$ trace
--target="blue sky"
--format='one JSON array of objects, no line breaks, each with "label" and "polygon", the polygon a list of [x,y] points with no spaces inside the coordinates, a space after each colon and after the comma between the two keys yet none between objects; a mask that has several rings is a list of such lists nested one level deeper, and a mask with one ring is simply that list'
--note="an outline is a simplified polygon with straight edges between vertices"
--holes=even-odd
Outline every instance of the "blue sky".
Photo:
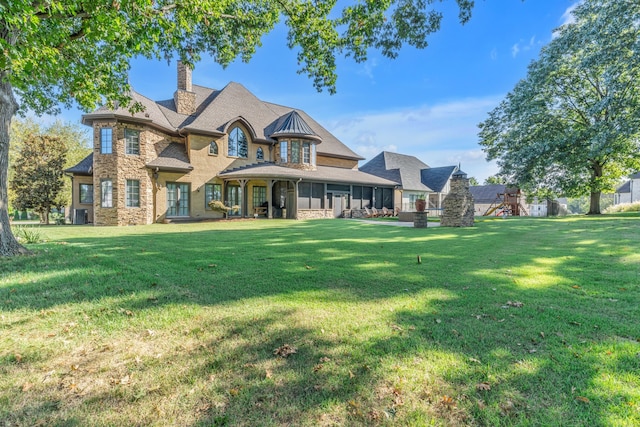
[{"label": "blue sky", "polygon": [[[281,26],[263,38],[263,45],[248,64],[237,62],[224,69],[207,58],[196,65],[193,74],[193,83],[221,90],[230,81],[241,83],[261,99],[304,110],[345,143],[368,160],[383,150],[413,155],[433,167],[461,164],[463,170],[480,181],[497,172],[495,164],[487,163],[478,143],[478,125],[526,73],[528,64],[537,57],[540,48],[551,40],[553,30],[568,20],[570,12],[577,0],[477,0],[471,20],[464,26],[458,22],[456,2],[449,0],[435,6],[444,11],[443,28],[429,38],[429,46],[421,51],[406,46],[393,61],[372,50],[368,62],[358,64],[349,59],[338,60],[337,94],[317,93],[310,79],[297,73],[296,53],[286,48],[286,30]],[[176,85],[175,62],[133,60],[129,79],[136,91],[154,100],[171,99]],[[79,122],[81,113],[76,111],[63,111],[63,120]]]}]

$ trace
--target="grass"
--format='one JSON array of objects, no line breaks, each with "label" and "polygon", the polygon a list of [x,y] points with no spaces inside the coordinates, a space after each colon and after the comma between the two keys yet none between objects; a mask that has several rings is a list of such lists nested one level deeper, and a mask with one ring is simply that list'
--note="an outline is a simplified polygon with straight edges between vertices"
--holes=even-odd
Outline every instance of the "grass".
[{"label": "grass", "polygon": [[627,214],[596,217],[487,219],[465,229],[388,227],[351,220],[277,221],[232,221],[213,223],[127,227],[50,226],[42,229],[46,242],[27,246],[35,255],[0,260],[0,418],[5,425],[102,426],[156,425],[203,426],[348,425],[623,426],[640,424],[640,285],[640,215]]}]

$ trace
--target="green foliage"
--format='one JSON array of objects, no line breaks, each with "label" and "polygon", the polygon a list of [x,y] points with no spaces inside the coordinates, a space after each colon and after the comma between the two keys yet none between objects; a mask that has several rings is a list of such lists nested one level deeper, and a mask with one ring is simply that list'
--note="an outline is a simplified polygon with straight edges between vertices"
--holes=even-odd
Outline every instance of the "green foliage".
[{"label": "green foliage", "polygon": [[640,202],[635,202],[631,203],[625,203],[609,206],[603,211],[608,214],[617,213],[636,212],[640,212]]},{"label": "green foliage", "polygon": [[58,196],[63,184],[63,168],[65,164],[67,150],[64,143],[60,137],[44,134],[27,134],[24,139],[21,150],[13,166],[14,172],[10,185],[15,195],[13,202],[14,207],[19,210],[30,208],[36,210],[41,218],[41,222],[48,223],[48,216],[51,208],[59,206]]},{"label": "green foliage", "polygon": [[506,178],[494,175],[486,178],[484,182],[484,185],[493,185],[498,184],[503,185],[507,184],[507,182]]},{"label": "green foliage", "polygon": [[43,235],[40,229],[36,227],[22,226],[17,226],[15,229],[15,235],[20,243],[29,244],[35,244],[40,243],[44,240]]},{"label": "green foliage", "polygon": [[602,191],[612,191],[619,178],[640,167],[640,58],[638,54],[640,35],[640,2],[612,0],[585,0],[574,9],[575,22],[559,28],[555,38],[541,50],[540,57],[530,65],[527,74],[480,126],[481,143],[489,160],[497,159],[501,175],[516,183],[528,193],[542,197],[591,195],[589,213],[599,213],[599,198]]},{"label": "green foliage", "polygon": [[208,204],[210,208],[214,211],[221,212],[226,214],[227,213],[231,210],[231,208],[225,205],[222,201],[218,200],[211,200]]},{"label": "green foliage", "polygon": [[479,185],[479,181],[474,177],[470,177],[469,180],[469,184],[473,186],[475,186]]},{"label": "green foliage", "polygon": [[[67,151],[65,163],[63,169],[71,167],[78,163],[91,152],[89,136],[89,129],[81,126],[78,124],[67,123],[57,120],[52,124],[48,126],[44,126],[31,116],[24,119],[14,118],[11,124],[9,154],[9,166],[15,164],[25,139],[35,134],[44,134],[60,138],[65,145]],[[71,206],[71,179],[63,179],[63,185],[59,193],[55,204],[62,206]],[[10,185],[9,190],[9,201],[12,202],[15,198],[15,194],[13,189]],[[15,168],[10,167],[8,176],[11,183]]]}]

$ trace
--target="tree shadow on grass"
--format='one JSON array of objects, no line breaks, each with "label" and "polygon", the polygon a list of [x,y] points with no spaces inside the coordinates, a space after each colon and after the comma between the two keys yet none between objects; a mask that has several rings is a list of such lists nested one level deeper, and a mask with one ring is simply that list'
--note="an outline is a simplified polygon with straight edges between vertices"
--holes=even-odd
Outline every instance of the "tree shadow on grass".
[{"label": "tree shadow on grass", "polygon": [[[143,424],[160,424],[159,420],[188,419],[191,425],[382,424],[398,419],[407,425],[438,421],[451,424],[506,425],[563,421],[575,425],[604,425],[633,419],[633,402],[637,401],[640,385],[633,375],[638,369],[637,346],[638,326],[627,319],[637,318],[638,266],[632,255],[638,250],[634,220],[613,220],[576,226],[562,221],[489,222],[471,230],[430,230],[426,233],[357,224],[340,225],[338,236],[329,223],[300,223],[286,228],[131,235],[93,239],[75,238],[39,247],[49,255],[1,262],[7,310],[66,310],[66,304],[76,304],[74,316],[87,316],[87,329],[97,319],[114,324],[115,330],[130,333],[131,322],[138,322],[130,355],[120,348],[127,363],[96,378],[106,381],[106,391],[98,387],[81,396],[65,395],[63,411],[54,407],[44,416],[60,420],[86,419],[89,409],[103,413],[105,404],[126,412],[112,424],[121,424],[128,414]],[[177,305],[205,307],[208,311],[197,315],[173,350],[158,358],[144,348],[159,337],[144,333],[146,325]],[[392,310],[374,325],[359,334],[357,313],[345,317],[346,329],[339,332],[324,331],[301,320],[305,311],[330,311],[329,304],[359,307],[358,303],[389,304]],[[246,316],[228,307],[245,302],[253,304],[265,297],[264,311]],[[97,367],[110,363],[115,356],[97,346],[88,350]],[[190,417],[180,418],[172,404],[176,391]],[[272,352],[287,343],[298,351],[285,359]],[[17,420],[27,419],[32,412],[13,403]],[[160,390],[153,390],[151,372],[164,378]],[[161,402],[157,413],[145,413],[154,401]],[[534,278],[523,274],[530,265],[537,266]],[[68,387],[65,376],[57,377],[57,387]],[[43,361],[24,354],[25,364]],[[33,401],[47,401],[44,394],[33,394]],[[141,362],[135,362],[136,347],[141,348]],[[548,256],[561,244],[565,252]],[[603,258],[612,268],[602,272]],[[133,382],[121,380],[133,372]],[[612,242],[609,232],[620,236]],[[477,388],[485,382],[491,389]]]}]

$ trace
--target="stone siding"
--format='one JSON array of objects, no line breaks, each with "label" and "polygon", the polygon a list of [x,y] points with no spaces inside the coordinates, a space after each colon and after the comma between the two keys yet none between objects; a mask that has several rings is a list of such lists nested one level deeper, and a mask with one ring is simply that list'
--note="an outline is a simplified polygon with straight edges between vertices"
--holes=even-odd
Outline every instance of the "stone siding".
[{"label": "stone siding", "polygon": [[317,219],[330,218],[334,218],[333,210],[329,209],[312,209],[306,210],[298,209],[297,214],[297,219],[301,220],[308,219]]}]

